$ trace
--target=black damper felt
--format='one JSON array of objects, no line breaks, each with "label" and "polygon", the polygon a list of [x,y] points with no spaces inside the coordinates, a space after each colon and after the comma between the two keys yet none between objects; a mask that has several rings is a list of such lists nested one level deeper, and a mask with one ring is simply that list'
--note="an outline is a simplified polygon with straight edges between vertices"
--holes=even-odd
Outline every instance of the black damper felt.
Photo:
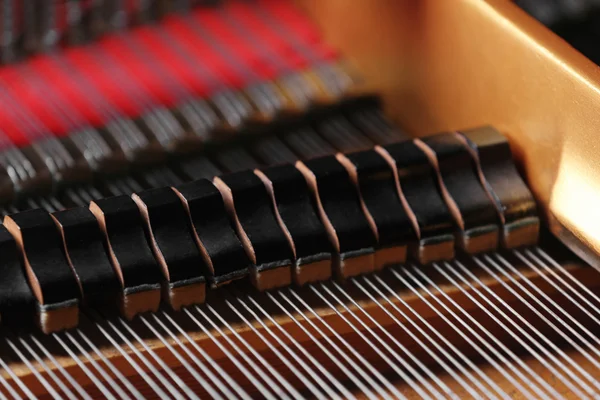
[{"label": "black damper felt", "polygon": [[408,140],[389,145],[383,147],[395,164],[401,189],[417,221],[420,232],[420,253],[427,246],[444,246],[445,254],[440,253],[439,248],[430,252],[428,256],[418,255],[419,262],[426,262],[454,257],[454,240],[455,224],[448,208],[441,196],[436,172],[429,162],[427,155],[412,141]]},{"label": "black damper felt", "polygon": [[54,221],[48,212],[40,209],[36,209],[5,216],[4,225],[13,236],[20,250],[30,286],[38,301],[37,322],[44,333],[52,333],[77,326],[79,319],[79,299],[81,295],[76,278],[65,256],[60,232]]},{"label": "black damper felt", "polygon": [[107,253],[104,244],[104,235],[95,217],[87,207],[78,207],[70,209],[54,212],[52,216],[62,234],[63,242],[67,258],[71,265],[80,284],[83,299],[87,304],[110,303],[115,306],[122,288],[121,284]]},{"label": "black damper felt", "polygon": [[335,156],[326,156],[304,162],[306,166],[312,173],[316,179],[320,200],[323,208],[336,233],[340,246],[339,250],[341,254],[363,250],[371,252],[376,245],[376,239],[362,210],[357,192],[346,169],[339,162]]},{"label": "black damper felt", "polygon": [[377,244],[376,238],[363,211],[357,189],[344,166],[332,155],[303,162],[299,162],[295,165],[303,174],[311,190],[319,211],[319,215],[327,231],[330,242],[334,247],[336,251],[333,264],[334,270],[339,277],[349,277],[371,272],[375,269],[374,250]]},{"label": "black damper felt", "polygon": [[189,228],[189,218],[185,209],[176,193],[169,187],[148,190],[132,195],[139,199],[147,214],[149,228],[158,253],[156,257],[162,257],[168,269],[168,277],[171,285],[176,285],[204,281],[205,267],[202,257]]},{"label": "black damper felt", "polygon": [[91,206],[95,205],[103,213],[106,234],[114,259],[122,273],[125,295],[158,288],[163,278],[162,272],[148,244],[144,230],[144,222],[137,206],[131,197],[123,195],[94,201]]},{"label": "black damper felt", "polygon": [[39,286],[41,297],[37,298],[42,305],[56,304],[73,301],[80,298],[80,291],[75,277],[64,255],[61,236],[56,225],[47,211],[40,209],[36,209],[17,213],[5,217],[5,225],[9,225],[7,219],[11,219],[18,228],[20,232],[24,256]]},{"label": "black damper felt", "polygon": [[327,234],[314,206],[310,190],[302,174],[292,165],[282,165],[265,169],[261,171],[271,184],[277,210],[294,244],[296,259],[302,263],[331,258],[332,247],[328,240]]},{"label": "black damper felt", "polygon": [[18,315],[22,318],[23,313],[33,312],[36,301],[35,297],[31,290],[20,259],[20,255],[14,238],[8,231],[4,225],[0,225],[0,275],[3,279],[0,279],[0,315],[3,321],[5,320],[5,314]]},{"label": "black damper felt", "polygon": [[512,248],[536,244],[539,236],[540,222],[535,200],[531,192],[517,170],[508,140],[499,132],[490,126],[460,132],[473,156],[479,163],[482,181],[486,189],[492,198],[502,219],[503,231],[503,247]]},{"label": "black damper felt", "polygon": [[393,172],[387,162],[374,150],[361,151],[363,152],[352,153],[346,156],[356,169],[357,181],[362,198],[377,228],[379,246],[386,247],[415,243],[418,239],[411,221],[399,197]]},{"label": "black damper felt", "polygon": [[[462,221],[462,247],[469,252],[489,251],[495,250],[498,244],[498,236],[500,221],[494,204],[483,187],[477,174],[477,166],[469,151],[457,135],[450,133],[445,133],[423,138],[423,142],[434,152],[437,159],[438,168],[445,188],[453,200],[460,214]],[[480,240],[480,245],[475,245],[474,237],[487,238],[484,242]]]},{"label": "black damper felt", "polygon": [[236,215],[253,248],[257,269],[261,271],[291,265],[293,255],[286,237],[279,224],[273,211],[270,198],[262,181],[251,171],[244,171],[219,177],[230,189],[233,200]]},{"label": "black damper felt", "polygon": [[205,262],[212,270],[209,279],[213,285],[218,285],[247,276],[251,262],[231,224],[221,194],[211,181],[204,179],[175,186],[175,190],[188,212],[193,230],[205,252]]}]

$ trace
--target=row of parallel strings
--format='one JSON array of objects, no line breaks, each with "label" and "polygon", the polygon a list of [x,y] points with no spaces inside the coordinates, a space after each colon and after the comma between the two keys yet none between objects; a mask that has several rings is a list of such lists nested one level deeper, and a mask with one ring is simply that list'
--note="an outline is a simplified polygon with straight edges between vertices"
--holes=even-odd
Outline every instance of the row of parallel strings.
[{"label": "row of parallel strings", "polygon": [[[141,316],[131,323],[88,312],[86,323],[80,329],[47,337],[7,334],[2,345],[0,389],[3,398],[35,398],[31,383],[18,377],[29,372],[53,398],[94,398],[99,395],[109,398],[140,399],[154,396],[192,400],[205,394],[217,399],[265,397],[291,399],[310,398],[401,398],[413,394],[429,399],[476,397],[507,400],[517,394],[526,399],[558,399],[571,392],[580,398],[596,398],[600,390],[599,335],[600,299],[542,249],[534,248],[505,253],[478,256],[469,261],[477,267],[468,269],[462,261],[434,264],[427,271],[408,265],[391,268],[383,274],[353,278],[344,285],[334,283],[310,285],[304,289],[285,289],[260,295],[231,291],[223,302],[210,302],[204,306],[187,308],[178,314],[164,312]],[[557,289],[563,299],[587,315],[597,328],[588,330],[562,306],[539,289],[534,276]],[[473,308],[487,315],[493,323],[484,325],[468,313]],[[506,289],[512,295],[500,297],[488,287],[490,280]],[[148,344],[150,337],[163,344],[167,357]],[[455,301],[448,293],[455,290],[465,295],[469,303]],[[502,341],[503,334],[512,336],[519,346],[511,347]],[[568,352],[557,345],[557,336],[574,349]],[[435,325],[422,312],[439,317],[444,323]],[[109,355],[120,354],[125,362],[117,363]],[[333,313],[342,321],[335,324],[326,315]],[[195,340],[197,332],[207,336],[203,343]],[[282,316],[288,318],[293,329],[282,324]],[[512,260],[518,260],[525,268],[513,267]],[[419,302],[409,301],[406,294],[417,297]],[[546,379],[545,370],[552,374],[553,380]],[[521,306],[532,314],[521,315]],[[19,370],[12,369],[15,362],[21,365]],[[399,295],[399,286],[408,292]]]}]

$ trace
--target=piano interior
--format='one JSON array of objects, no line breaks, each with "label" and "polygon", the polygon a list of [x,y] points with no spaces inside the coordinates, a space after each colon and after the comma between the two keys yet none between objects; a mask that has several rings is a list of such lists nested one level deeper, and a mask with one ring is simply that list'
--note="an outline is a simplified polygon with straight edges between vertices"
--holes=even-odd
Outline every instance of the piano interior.
[{"label": "piano interior", "polygon": [[600,389],[600,227],[597,134],[600,85],[597,0],[499,0],[354,0],[1,0],[0,5],[0,355],[0,398],[137,399],[463,398],[522,399],[599,398]]}]

